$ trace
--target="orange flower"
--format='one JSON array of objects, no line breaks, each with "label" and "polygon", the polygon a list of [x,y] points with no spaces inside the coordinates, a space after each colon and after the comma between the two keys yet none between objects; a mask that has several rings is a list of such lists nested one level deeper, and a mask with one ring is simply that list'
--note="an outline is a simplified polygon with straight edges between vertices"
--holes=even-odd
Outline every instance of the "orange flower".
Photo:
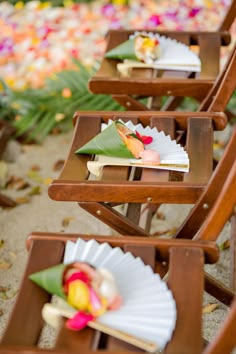
[{"label": "orange flower", "polygon": [[62,96],[65,98],[70,98],[72,95],[72,93],[70,89],[68,88],[64,88],[62,92]]},{"label": "orange flower", "polygon": [[124,125],[122,124],[117,124],[117,130],[120,136],[127,147],[134,156],[136,158],[140,158],[140,156],[144,149],[144,147],[143,143],[135,133]]}]

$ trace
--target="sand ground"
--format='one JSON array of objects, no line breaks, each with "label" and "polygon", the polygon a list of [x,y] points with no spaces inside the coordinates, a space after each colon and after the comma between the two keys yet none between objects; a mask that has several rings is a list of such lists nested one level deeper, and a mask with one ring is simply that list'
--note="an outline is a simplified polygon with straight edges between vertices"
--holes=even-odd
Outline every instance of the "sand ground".
[{"label": "sand ground", "polygon": [[[4,155],[4,165],[7,169],[7,179],[13,180],[12,176],[21,178],[24,182],[16,182],[16,177],[11,187],[3,192],[10,196],[23,202],[16,207],[11,209],[0,208],[0,337],[1,337],[16,297],[27,258],[27,252],[25,248],[25,242],[27,235],[33,231],[78,232],[88,234],[104,234],[109,236],[112,232],[109,228],[101,223],[78,207],[76,203],[56,202],[48,197],[47,190],[50,180],[57,177],[59,172],[56,166],[60,165],[59,161],[66,158],[72,136],[72,131],[49,137],[40,145],[21,145],[15,141],[11,141],[8,145]],[[177,227],[187,214],[191,206],[163,205],[160,210],[162,217],[153,217],[152,232],[171,230]],[[210,340],[216,331],[228,309],[222,304],[205,294],[203,303],[203,307],[210,303],[217,303],[218,307],[213,311],[203,315],[204,323],[204,336]],[[224,282],[228,283],[229,249],[222,251],[220,259],[216,265],[208,267],[211,273]],[[220,244],[229,238],[230,227],[227,223],[218,240]],[[49,332],[44,343],[48,343]],[[29,193],[34,194],[29,197]]]}]

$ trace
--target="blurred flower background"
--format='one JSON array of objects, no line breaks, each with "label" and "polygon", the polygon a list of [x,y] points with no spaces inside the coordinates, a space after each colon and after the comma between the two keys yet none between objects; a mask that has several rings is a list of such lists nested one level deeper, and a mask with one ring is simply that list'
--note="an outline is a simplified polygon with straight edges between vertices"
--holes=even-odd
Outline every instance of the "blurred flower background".
[{"label": "blurred flower background", "polygon": [[[53,1],[24,1],[0,2],[0,9],[0,119],[8,120],[16,127],[18,136],[26,133],[30,139],[40,141],[56,128],[60,130],[65,130],[72,126],[72,115],[77,110],[117,110],[122,108],[109,97],[104,95],[92,95],[87,88],[87,83],[89,79],[97,69],[104,52],[106,44],[105,35],[109,29],[131,28],[136,29],[211,30],[217,29],[221,20],[226,12],[231,0],[143,0],[109,1],[101,0],[89,1],[55,0]],[[232,37],[236,33],[234,24],[232,31]]]}]

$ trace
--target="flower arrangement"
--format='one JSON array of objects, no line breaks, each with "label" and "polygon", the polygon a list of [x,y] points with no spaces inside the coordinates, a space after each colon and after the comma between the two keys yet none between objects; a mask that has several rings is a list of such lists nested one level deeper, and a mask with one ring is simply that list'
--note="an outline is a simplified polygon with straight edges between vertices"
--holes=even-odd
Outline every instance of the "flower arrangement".
[{"label": "flower arrangement", "polygon": [[95,320],[99,316],[110,310],[117,310],[120,306],[122,302],[121,296],[119,295],[116,283],[113,274],[105,268],[96,268],[85,262],[75,262],[68,265],[61,264],[51,267],[30,275],[30,279],[38,285],[43,288],[51,294],[55,295],[67,301],[66,302],[71,306],[76,309],[75,315],[68,319],[66,324],[69,329],[76,330],[81,330],[91,321]]},{"label": "flower arrangement", "polygon": [[138,32],[133,34],[129,39],[106,53],[105,57],[109,59],[121,59],[119,60],[128,59],[141,61],[147,63],[151,63],[155,61],[160,55],[160,44],[157,36],[153,36],[148,34]]},{"label": "flower arrangement", "polygon": [[83,154],[92,154],[103,155],[112,157],[116,157],[142,159],[143,164],[147,163],[158,165],[160,162],[160,157],[157,151],[148,148],[148,146],[153,140],[152,136],[148,136],[140,134],[137,130],[135,131],[126,126],[122,121],[116,121],[111,124],[99,134],[83,146],[76,151],[76,153]]}]

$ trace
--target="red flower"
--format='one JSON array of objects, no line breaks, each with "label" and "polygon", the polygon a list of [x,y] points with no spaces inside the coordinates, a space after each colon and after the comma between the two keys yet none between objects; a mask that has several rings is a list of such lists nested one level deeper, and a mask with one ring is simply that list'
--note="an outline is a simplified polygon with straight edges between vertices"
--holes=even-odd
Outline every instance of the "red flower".
[{"label": "red flower", "polygon": [[135,131],[135,133],[140,140],[141,140],[144,145],[148,145],[148,144],[152,143],[153,139],[151,136],[148,136],[142,135],[137,131]]}]

